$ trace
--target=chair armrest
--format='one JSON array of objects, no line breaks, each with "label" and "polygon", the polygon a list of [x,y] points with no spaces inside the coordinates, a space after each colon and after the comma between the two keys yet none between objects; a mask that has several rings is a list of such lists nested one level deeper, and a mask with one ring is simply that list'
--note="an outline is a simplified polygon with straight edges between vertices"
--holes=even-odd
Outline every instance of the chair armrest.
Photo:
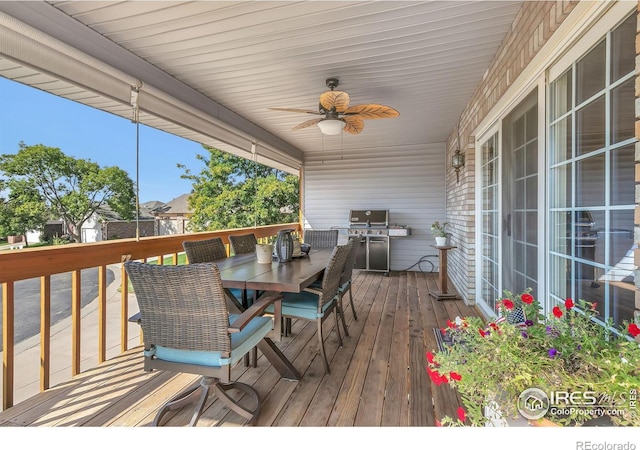
[{"label": "chair armrest", "polygon": [[308,287],[303,289],[304,292],[308,292],[316,295],[321,296],[323,295],[323,291],[315,288],[312,288]]},{"label": "chair armrest", "polygon": [[254,318],[262,314],[266,307],[275,302],[282,300],[283,297],[281,293],[277,292],[267,292],[261,296],[235,320],[230,325],[228,329],[229,333],[239,332]]}]

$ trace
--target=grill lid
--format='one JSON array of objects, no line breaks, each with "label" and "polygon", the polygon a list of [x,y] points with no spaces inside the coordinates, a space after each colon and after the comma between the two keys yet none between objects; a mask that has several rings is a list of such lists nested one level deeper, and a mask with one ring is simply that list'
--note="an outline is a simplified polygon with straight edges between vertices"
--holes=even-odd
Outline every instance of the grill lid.
[{"label": "grill lid", "polygon": [[350,226],[360,226],[383,227],[389,227],[389,210],[350,210],[349,220]]}]

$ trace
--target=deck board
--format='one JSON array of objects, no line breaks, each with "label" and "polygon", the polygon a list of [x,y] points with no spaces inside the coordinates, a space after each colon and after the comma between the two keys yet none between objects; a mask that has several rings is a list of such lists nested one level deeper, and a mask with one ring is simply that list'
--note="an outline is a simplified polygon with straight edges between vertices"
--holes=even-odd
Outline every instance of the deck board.
[{"label": "deck board", "polygon": [[[410,272],[392,272],[388,275],[371,272],[356,272],[352,288],[358,320],[354,318],[347,296],[344,300],[345,316],[350,336],[343,336],[343,345],[339,346],[333,317],[326,320],[323,329],[331,373],[325,374],[318,348],[315,323],[294,320],[291,334],[277,344],[303,376],[299,381],[284,380],[261,354],[256,368],[239,365],[233,368],[234,377],[255,387],[263,402],[258,425],[281,427],[304,426],[432,426],[445,415],[454,416],[461,400],[448,385],[434,386],[426,373],[425,351],[437,349],[433,329],[443,327],[457,316],[478,315],[476,309],[465,305],[461,300],[436,301],[428,292],[439,289],[436,273]],[[141,347],[137,347],[73,378],[0,413],[0,427],[55,426],[145,427],[151,424],[160,406],[172,396],[198,381],[195,375],[142,371]],[[214,398],[209,399],[198,426],[243,426],[246,421]],[[163,423],[170,426],[185,426],[192,412],[183,410],[168,413]],[[249,401],[236,392],[242,402]]]}]

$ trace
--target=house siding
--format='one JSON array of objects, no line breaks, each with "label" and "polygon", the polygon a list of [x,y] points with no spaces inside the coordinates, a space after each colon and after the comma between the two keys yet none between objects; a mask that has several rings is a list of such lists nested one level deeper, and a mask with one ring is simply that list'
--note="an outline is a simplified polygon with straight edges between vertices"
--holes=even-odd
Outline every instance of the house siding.
[{"label": "house siding", "polygon": [[366,156],[349,150],[324,151],[308,155],[305,160],[302,182],[303,228],[322,229],[341,227],[340,242],[346,241],[350,209],[388,209],[391,224],[405,225],[411,228],[411,236],[392,239],[390,243],[390,270],[432,271],[432,266],[428,263],[415,264],[423,257],[433,263],[436,271],[438,266],[437,253],[431,246],[435,242],[430,230],[431,222],[445,220],[445,194],[442,188],[445,178],[444,142],[426,145],[411,145],[369,150]]},{"label": "house siding", "polygon": [[[456,238],[457,251],[450,252],[448,260],[451,281],[467,304],[475,304],[476,297],[475,286],[476,273],[475,266],[475,137],[470,134],[489,113],[579,2],[575,1],[559,1],[555,2],[525,2],[496,55],[463,112],[460,119],[460,149],[465,152],[465,165],[460,172],[460,181],[456,182],[456,176],[453,170],[447,170],[446,187],[447,219],[452,224],[452,232]],[[458,132],[457,128],[452,131],[447,140],[447,161],[449,161],[458,144]]]}]

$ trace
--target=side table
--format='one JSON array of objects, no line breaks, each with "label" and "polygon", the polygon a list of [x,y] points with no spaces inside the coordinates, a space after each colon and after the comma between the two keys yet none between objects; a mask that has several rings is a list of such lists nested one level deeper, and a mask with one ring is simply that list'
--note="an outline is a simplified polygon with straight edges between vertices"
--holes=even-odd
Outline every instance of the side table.
[{"label": "side table", "polygon": [[448,283],[447,266],[447,254],[448,250],[458,248],[455,246],[439,246],[433,245],[431,246],[439,251],[439,282],[441,289],[440,291],[434,291],[430,292],[431,296],[435,297],[438,301],[451,299],[454,300],[459,298],[456,294],[448,292],[448,288],[447,281]]}]

